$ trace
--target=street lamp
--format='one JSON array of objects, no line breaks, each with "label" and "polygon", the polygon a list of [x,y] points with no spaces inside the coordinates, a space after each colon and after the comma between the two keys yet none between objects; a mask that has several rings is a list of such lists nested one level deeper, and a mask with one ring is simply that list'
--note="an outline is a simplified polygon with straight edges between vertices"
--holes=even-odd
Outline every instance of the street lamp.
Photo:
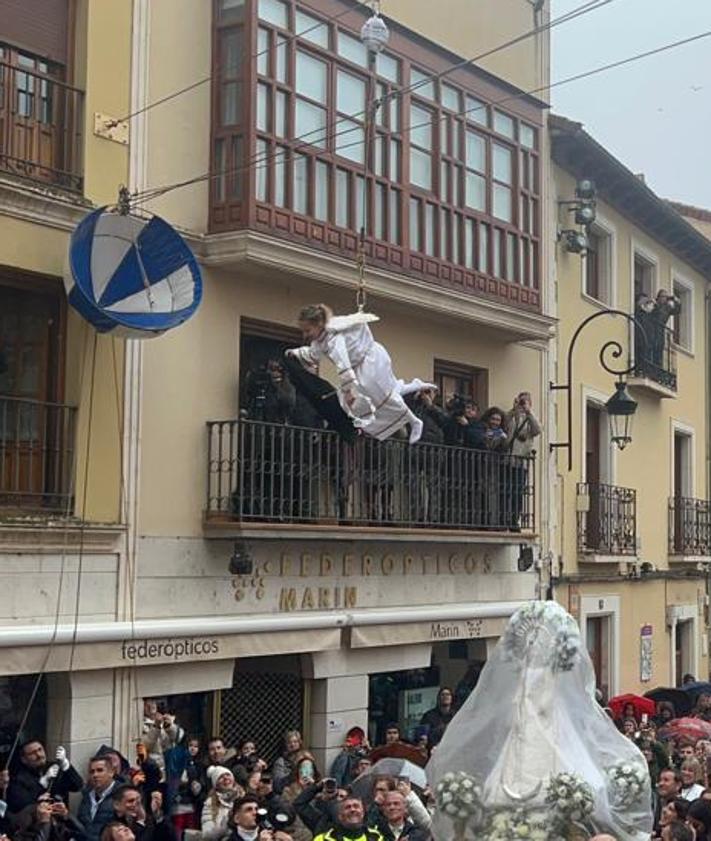
[{"label": "street lamp", "polygon": [[[599,350],[599,361],[602,368],[609,373],[616,376],[615,391],[605,404],[609,419],[612,442],[622,451],[632,440],[632,424],[638,403],[628,394],[623,377],[635,369],[635,362],[623,369],[613,368],[607,361],[608,352],[612,359],[619,359],[623,353],[623,347],[618,340],[609,340]],[[639,331],[642,347],[646,346],[647,338],[644,329],[634,316],[621,310],[607,309],[595,312],[580,323],[573,334],[567,353],[567,372],[566,381],[560,384],[550,383],[551,391],[562,390],[567,392],[567,411],[568,437],[566,441],[549,443],[551,451],[558,448],[566,449],[568,453],[568,471],[572,470],[573,420],[572,397],[573,369],[573,353],[579,336],[587,325],[598,318],[605,316],[622,316]]]},{"label": "street lamp", "polygon": [[611,441],[622,451],[632,440],[632,427],[634,415],[638,404],[627,391],[625,382],[621,379],[616,382],[616,391],[608,400],[605,405],[610,421]]}]

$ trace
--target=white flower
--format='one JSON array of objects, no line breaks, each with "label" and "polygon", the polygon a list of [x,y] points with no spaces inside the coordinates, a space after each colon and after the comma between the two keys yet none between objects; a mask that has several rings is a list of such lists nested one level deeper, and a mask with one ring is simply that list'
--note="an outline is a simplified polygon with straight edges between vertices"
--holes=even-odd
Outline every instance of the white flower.
[{"label": "white flower", "polygon": [[473,788],[474,784],[473,780],[469,779],[463,779],[461,783],[462,788]]},{"label": "white flower", "polygon": [[445,792],[441,797],[441,801],[444,805],[452,801],[452,797],[451,793],[447,792]]}]

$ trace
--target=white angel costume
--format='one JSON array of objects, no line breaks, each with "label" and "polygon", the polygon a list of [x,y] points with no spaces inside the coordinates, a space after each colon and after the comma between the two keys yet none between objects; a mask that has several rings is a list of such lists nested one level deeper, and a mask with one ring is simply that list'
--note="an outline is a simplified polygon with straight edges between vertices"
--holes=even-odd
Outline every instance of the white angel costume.
[{"label": "white angel costume", "polygon": [[594,699],[595,681],[593,668],[575,621],[555,602],[530,602],[516,612],[486,665],[476,687],[450,724],[427,767],[428,781],[435,788],[451,778],[451,772],[463,772],[475,779],[483,817],[467,821],[465,829],[447,814],[446,805],[437,811],[433,827],[436,841],[453,838],[484,839],[499,837],[489,827],[509,815],[531,815],[532,825],[545,826],[558,806],[550,804],[559,789],[552,785],[553,778],[579,781],[592,796],[594,804],[583,822],[588,832],[608,832],[621,841],[645,841],[650,837],[652,822],[649,776],[645,759],[632,741],[621,735]]},{"label": "white angel costume", "polygon": [[339,400],[344,411],[352,417],[355,425],[368,435],[383,441],[408,424],[411,428],[410,442],[415,443],[422,434],[422,422],[413,414],[404,401],[403,396],[421,389],[435,387],[418,379],[408,383],[394,377],[390,355],[381,344],[375,341],[368,324],[380,320],[376,315],[358,312],[350,315],[331,317],[320,336],[309,345],[290,351],[307,368],[314,373],[323,357],[328,358],[336,368],[339,381]]}]

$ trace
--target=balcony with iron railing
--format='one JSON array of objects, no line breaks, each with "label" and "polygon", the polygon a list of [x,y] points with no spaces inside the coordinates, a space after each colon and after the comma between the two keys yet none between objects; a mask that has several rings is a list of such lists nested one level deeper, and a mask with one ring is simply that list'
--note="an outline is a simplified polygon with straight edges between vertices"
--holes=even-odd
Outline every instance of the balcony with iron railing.
[{"label": "balcony with iron railing", "polygon": [[208,421],[207,496],[204,523],[211,526],[238,524],[244,527],[256,524],[346,527],[467,532],[516,533],[516,543],[535,529],[535,458],[454,447],[394,440],[380,441],[363,436],[350,445],[334,432],[246,420]]},{"label": "balcony with iron railing", "polygon": [[670,555],[678,556],[684,558],[694,558],[711,556],[711,501],[686,497],[670,497],[669,502],[669,514],[668,529],[669,545],[668,550]]},{"label": "balcony with iron railing", "polygon": [[83,186],[82,143],[84,92],[46,73],[0,61],[0,171],[67,190],[81,192]]},{"label": "balcony with iron railing", "polygon": [[675,397],[677,390],[677,353],[674,341],[673,331],[668,328],[661,328],[656,330],[648,328],[644,338],[639,331],[635,331],[635,366],[629,380],[629,386],[641,388],[662,397]]},{"label": "balcony with iron railing", "polygon": [[635,555],[637,551],[636,510],[636,490],[612,485],[596,483],[577,483],[577,537],[578,551],[586,555],[603,556],[628,556]]},{"label": "balcony with iron railing", "polygon": [[76,423],[77,408],[64,404],[43,402],[0,395],[0,506],[7,511],[33,511],[73,514],[73,479]]}]

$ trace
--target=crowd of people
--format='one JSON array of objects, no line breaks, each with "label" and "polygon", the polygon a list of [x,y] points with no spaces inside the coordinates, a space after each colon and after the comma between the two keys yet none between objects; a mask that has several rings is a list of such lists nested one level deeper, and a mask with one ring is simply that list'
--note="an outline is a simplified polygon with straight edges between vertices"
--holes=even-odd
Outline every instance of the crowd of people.
[{"label": "crowd of people", "polygon": [[[374,841],[426,841],[429,837],[432,801],[427,789],[415,789],[407,778],[370,773],[373,763],[366,735],[359,726],[349,729],[342,751],[331,764],[329,777],[322,772],[297,729],[285,733],[283,753],[270,763],[261,758],[256,742],[248,737],[229,747],[218,735],[205,741],[186,733],[170,712],[151,700],[146,700],[143,732],[133,763],[110,745],[100,745],[89,761],[84,776],[76,769],[62,745],[50,756],[41,740],[30,739],[18,744],[8,768],[0,775],[0,829],[2,841],[189,841],[343,841],[347,839]],[[453,714],[453,693],[443,688],[436,707],[424,716],[421,731],[437,741]],[[404,745],[398,725],[393,722],[386,730],[386,746]],[[418,751],[424,766],[429,748],[429,741],[420,734]],[[367,783],[354,792],[355,780]]]},{"label": "crowd of people", "polygon": [[[641,713],[635,703],[627,702],[616,714],[609,707],[605,710],[615,722],[620,731],[637,745],[647,761],[653,791],[654,841],[708,841],[711,837],[711,727],[705,728],[706,722],[711,722],[711,693],[702,691],[696,695],[692,710],[684,710],[684,716],[678,715],[673,702],[661,699],[655,704],[656,714]],[[695,686],[695,680],[692,675],[684,675],[684,684]],[[702,737],[707,729],[709,738]],[[684,726],[678,727],[682,717]],[[695,728],[693,719],[700,723]]]},{"label": "crowd of people", "polygon": [[[373,749],[361,727],[349,728],[341,750],[327,770],[320,768],[298,729],[286,731],[282,753],[272,762],[264,761],[254,740],[246,737],[233,747],[217,736],[204,741],[186,733],[170,712],[149,699],[145,705],[144,732],[132,763],[112,746],[100,745],[82,775],[73,765],[64,747],[59,746],[50,758],[43,743],[35,738],[18,745],[8,769],[0,774],[0,828],[4,841],[291,841],[430,841],[435,802],[427,785],[415,785],[409,777],[378,772],[378,760],[384,756],[407,757],[423,768],[455,714],[455,695],[448,687],[440,688],[435,706],[424,714],[409,743],[396,722],[387,724],[384,744]],[[711,841],[711,739],[695,738],[673,726],[678,717],[671,701],[656,702],[654,715],[643,714],[634,702],[606,710],[620,731],[635,743],[646,758],[653,787],[654,841]],[[711,723],[711,693],[700,692],[687,718]],[[597,841],[616,841],[610,836],[599,836]]]}]

